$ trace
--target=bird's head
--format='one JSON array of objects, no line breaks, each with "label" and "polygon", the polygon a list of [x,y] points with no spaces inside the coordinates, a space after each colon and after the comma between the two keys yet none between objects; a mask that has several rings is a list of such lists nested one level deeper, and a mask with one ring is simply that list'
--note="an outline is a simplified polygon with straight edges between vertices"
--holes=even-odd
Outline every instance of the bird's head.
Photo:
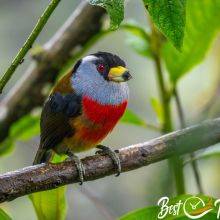
[{"label": "bird's head", "polygon": [[102,78],[103,79],[110,82],[110,81],[119,83],[127,81],[132,78],[131,77],[131,76],[128,70],[127,70],[125,62],[118,56],[110,53],[104,52],[99,52],[92,54],[85,57],[77,62],[74,68],[73,72],[79,71],[81,75],[86,75],[92,79]]},{"label": "bird's head", "polygon": [[[128,70],[124,61],[118,56],[110,53],[104,52],[98,52],[87,56],[83,58],[77,62],[73,69],[72,84],[73,88],[81,94],[85,94],[91,96],[92,96],[96,99],[102,97],[103,100],[109,95],[113,94],[113,96],[117,96],[120,98],[120,92],[123,93],[123,90],[128,90],[126,81],[132,78]],[[118,95],[117,94],[116,91],[120,91]]]}]

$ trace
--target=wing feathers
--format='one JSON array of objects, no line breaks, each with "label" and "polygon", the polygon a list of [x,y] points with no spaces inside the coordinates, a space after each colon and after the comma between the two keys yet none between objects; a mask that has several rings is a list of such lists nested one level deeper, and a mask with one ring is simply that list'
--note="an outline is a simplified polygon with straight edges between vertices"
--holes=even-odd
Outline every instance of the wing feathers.
[{"label": "wing feathers", "polygon": [[68,137],[74,134],[74,129],[69,123],[69,118],[73,119],[81,114],[81,97],[74,93],[63,95],[57,92],[51,94],[49,98],[45,103],[42,111],[40,124],[41,130],[41,137],[40,146],[37,154],[35,160],[36,163],[39,163],[45,155],[48,150],[55,148],[59,144],[60,144],[65,137]]}]

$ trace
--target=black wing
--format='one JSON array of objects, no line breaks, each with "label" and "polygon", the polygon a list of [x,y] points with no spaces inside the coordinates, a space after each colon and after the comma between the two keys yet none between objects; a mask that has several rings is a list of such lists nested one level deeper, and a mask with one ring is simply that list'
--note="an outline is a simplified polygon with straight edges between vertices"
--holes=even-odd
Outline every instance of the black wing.
[{"label": "black wing", "polygon": [[73,93],[65,95],[61,95],[60,93],[53,93],[48,99],[45,103],[42,111],[40,124],[41,132],[41,137],[39,151],[36,156],[34,164],[41,162],[43,157],[44,157],[47,150],[55,148],[65,137],[72,136],[74,132],[74,128],[71,127],[69,123],[69,119],[79,116],[81,113],[81,97]]}]

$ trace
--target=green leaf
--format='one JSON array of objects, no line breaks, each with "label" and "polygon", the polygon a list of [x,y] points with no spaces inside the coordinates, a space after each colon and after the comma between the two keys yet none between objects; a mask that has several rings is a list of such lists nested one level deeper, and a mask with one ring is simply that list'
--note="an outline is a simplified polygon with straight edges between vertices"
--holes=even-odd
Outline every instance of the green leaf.
[{"label": "green leaf", "polygon": [[126,42],[132,49],[140,55],[147,57],[151,57],[152,56],[149,45],[149,41],[150,39],[148,34],[146,30],[140,26],[141,25],[137,23],[132,21],[133,22],[128,22],[121,25],[120,28],[120,29],[124,29],[127,33],[127,37]]},{"label": "green leaf", "polygon": [[122,21],[123,21],[124,17],[124,0],[89,0],[89,3],[93,5],[101,6],[101,7],[105,8],[110,17],[111,22],[110,25],[111,29],[117,29]]},{"label": "green leaf", "polygon": [[[210,209],[203,217],[199,218],[205,220],[205,219],[209,220],[216,219],[218,210],[216,209],[219,209],[214,206],[215,199],[211,197],[203,195],[194,196],[192,195],[180,195],[180,196],[173,198],[169,199],[169,203],[166,203],[167,207],[172,205],[172,209],[168,209],[164,208],[162,213],[160,215],[161,219],[171,220],[176,219],[180,219],[185,220],[189,219],[186,215],[183,208],[183,204],[185,203],[185,208],[188,214],[192,215],[193,216],[198,215]],[[161,211],[161,205],[159,206],[147,207],[133,211],[119,218],[119,220],[144,220],[159,219],[158,216]],[[180,203],[179,202],[181,203],[180,208],[178,214],[174,215],[174,210],[175,212],[178,208],[176,204]],[[166,215],[163,218],[163,214],[167,211]],[[196,206],[196,208],[192,208],[192,205]],[[200,201],[202,200],[203,202]]]},{"label": "green leaf", "polygon": [[37,193],[35,193],[29,196],[32,202],[36,212],[38,219],[39,220],[62,220],[66,219],[66,215],[67,211],[66,200],[65,198],[66,186],[55,189]]},{"label": "green leaf", "polygon": [[130,212],[123,216],[118,219],[120,220],[148,220],[157,219],[157,215],[159,208],[159,207],[154,206],[156,207],[148,207],[140,209]]},{"label": "green leaf", "polygon": [[54,156],[53,154],[52,163],[59,163],[63,161],[68,158],[68,156],[63,154],[61,155],[55,154]]},{"label": "green leaf", "polygon": [[186,0],[143,0],[150,15],[154,23],[158,28],[172,43],[178,50],[180,50],[182,46],[184,36],[185,22],[185,12]]},{"label": "green leaf", "polygon": [[14,124],[10,130],[10,137],[16,138],[18,140],[24,141],[28,140],[34,136],[40,133],[40,125],[39,127],[40,121],[39,116],[28,115],[23,117]]},{"label": "green leaf", "polygon": [[142,119],[131,110],[129,109],[127,109],[120,121],[120,122],[125,123],[127,123],[140,126],[146,127],[146,124],[144,120]]},{"label": "green leaf", "polygon": [[151,52],[150,54],[149,45],[147,41],[140,36],[132,34],[127,34],[127,37],[126,42],[128,45],[129,46],[137,53],[142,56],[147,57],[151,57]]},{"label": "green leaf", "polygon": [[158,122],[161,124],[165,123],[164,122],[163,109],[163,108],[159,100],[153,97],[151,99],[151,105],[155,112],[157,117]]},{"label": "green leaf", "polygon": [[9,136],[7,138],[4,142],[0,144],[0,156],[3,156],[10,153],[14,148],[15,142],[18,141],[26,141],[30,139],[32,137],[38,135],[40,131],[39,126],[39,116],[38,116],[29,115],[25,116],[12,125],[12,126],[9,132]]},{"label": "green leaf", "polygon": [[0,220],[12,220],[12,219],[4,210],[0,208]]},{"label": "green leaf", "polygon": [[[40,192],[29,195],[29,197],[31,200],[34,207],[39,220],[64,220],[66,219],[67,211],[67,204],[65,195],[66,193],[66,186],[64,186],[56,189]],[[55,154],[52,160],[53,163],[57,163],[63,161],[66,157],[67,156],[61,155],[62,156]]]},{"label": "green leaf", "polygon": [[164,46],[162,52],[164,60],[170,76],[171,81],[176,83],[180,77],[181,77],[193,67],[204,59],[209,47],[220,28],[220,12],[220,0],[191,0],[187,1],[186,27],[182,50],[179,53],[168,41]]},{"label": "green leaf", "polygon": [[0,157],[10,154],[13,150],[14,148],[14,142],[9,136],[7,139],[0,144]]}]

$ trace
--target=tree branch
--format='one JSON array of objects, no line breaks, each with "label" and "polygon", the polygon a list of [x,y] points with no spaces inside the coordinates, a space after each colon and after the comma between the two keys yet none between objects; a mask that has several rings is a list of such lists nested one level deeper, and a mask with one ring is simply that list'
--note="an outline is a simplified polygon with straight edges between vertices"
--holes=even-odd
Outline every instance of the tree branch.
[{"label": "tree branch", "polygon": [[5,98],[0,103],[0,110],[1,108],[0,117],[0,143],[7,137],[11,124],[29,112],[36,107],[42,105],[47,95],[44,91],[45,86],[54,83],[61,69],[70,59],[74,57],[75,53],[79,54],[79,51],[83,50],[83,46],[101,30],[102,24],[102,18],[105,13],[104,9],[100,7],[92,6],[85,2],[83,2],[73,13],[66,22],[48,42],[43,47],[44,51],[40,61],[37,63],[32,63],[26,72]]},{"label": "tree branch", "polygon": [[21,64],[24,57],[32,46],[32,45],[40,33],[47,22],[52,13],[60,2],[60,0],[52,0],[44,12],[40,17],[36,25],[33,30],[16,56],[9,67],[3,75],[0,80],[0,93],[2,93],[2,91],[5,86],[12,76],[19,64]]},{"label": "tree branch", "polygon": [[[166,159],[175,155],[179,155],[192,152],[220,142],[220,118],[204,122],[202,124],[191,127],[168,134],[144,143],[141,143],[120,149],[119,151],[119,155],[121,162],[123,172],[132,170]],[[0,176],[0,202],[9,201],[21,196],[36,192],[55,188],[64,185],[78,182],[78,174],[74,163],[70,162],[63,162],[58,164],[39,164],[41,165],[27,167],[16,171],[6,173]],[[95,155],[82,159],[86,172],[85,177],[85,181],[90,181],[110,175],[114,173],[114,166],[111,160],[108,156]]]}]

